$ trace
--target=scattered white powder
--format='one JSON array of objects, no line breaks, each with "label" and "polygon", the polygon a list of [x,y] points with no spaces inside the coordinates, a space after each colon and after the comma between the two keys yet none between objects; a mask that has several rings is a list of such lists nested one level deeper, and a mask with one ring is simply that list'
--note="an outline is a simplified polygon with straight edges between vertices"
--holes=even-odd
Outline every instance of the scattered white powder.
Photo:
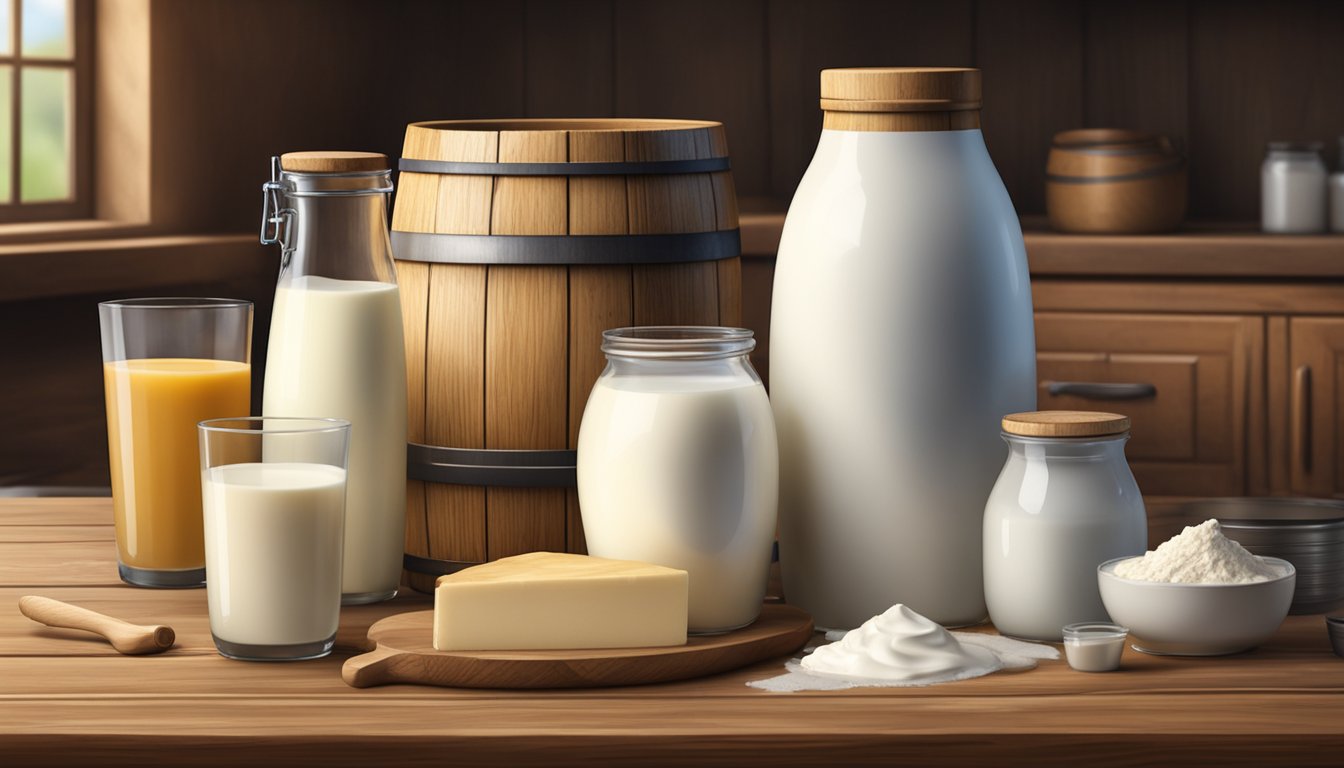
[{"label": "scattered white powder", "polygon": [[900,603],[855,630],[847,632],[827,632],[827,639],[836,641],[816,648],[810,655],[786,663],[786,675],[748,683],[752,687],[770,691],[831,690],[870,686],[924,686],[982,676],[1004,669],[1028,669],[1034,667],[1037,659],[1059,659],[1058,651],[1048,646],[991,635],[972,633],[953,633]]},{"label": "scattered white powder", "polygon": [[1210,519],[1199,525],[1186,527],[1183,532],[1163,543],[1156,549],[1138,557],[1118,563],[1114,569],[1115,575],[1125,579],[1156,582],[1237,584],[1265,581],[1283,576],[1279,569],[1243,548],[1239,543],[1224,536],[1216,519]]}]

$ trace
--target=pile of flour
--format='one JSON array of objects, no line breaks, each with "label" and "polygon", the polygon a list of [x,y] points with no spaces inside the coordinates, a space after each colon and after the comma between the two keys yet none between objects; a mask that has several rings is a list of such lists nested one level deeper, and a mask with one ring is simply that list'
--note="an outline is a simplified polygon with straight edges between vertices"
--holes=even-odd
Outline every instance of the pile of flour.
[{"label": "pile of flour", "polygon": [[1030,669],[1040,659],[1058,659],[1058,651],[1051,647],[992,635],[973,633],[953,633],[902,604],[898,604],[849,632],[827,632],[827,639],[835,642],[818,647],[809,655],[786,663],[786,675],[748,683],[752,687],[770,691],[833,690],[857,687],[925,686],[983,676],[1003,669]]},{"label": "pile of flour", "polygon": [[1156,582],[1236,584],[1258,582],[1279,578],[1283,575],[1279,569],[1243,548],[1239,543],[1224,536],[1216,519],[1210,519],[1199,525],[1186,527],[1183,532],[1163,543],[1155,550],[1147,552],[1143,557],[1135,558],[1117,564],[1114,569],[1115,575],[1125,579]]}]

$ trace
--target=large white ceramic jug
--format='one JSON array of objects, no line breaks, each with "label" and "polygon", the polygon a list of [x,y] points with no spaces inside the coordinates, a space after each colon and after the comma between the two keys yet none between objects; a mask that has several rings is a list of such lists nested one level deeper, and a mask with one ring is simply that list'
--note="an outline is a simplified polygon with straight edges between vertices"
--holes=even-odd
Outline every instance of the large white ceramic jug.
[{"label": "large white ceramic jug", "polygon": [[811,612],[818,626],[850,629],[899,602],[946,626],[971,625],[986,618],[982,579],[982,512],[1006,453],[998,431],[1002,415],[1035,409],[1035,357],[1030,286],[1020,224],[979,131],[980,71],[972,69],[826,69],[820,78],[824,126],[817,150],[790,206],[778,255],[771,330],[770,382],[780,448],[780,555],[786,600]]}]

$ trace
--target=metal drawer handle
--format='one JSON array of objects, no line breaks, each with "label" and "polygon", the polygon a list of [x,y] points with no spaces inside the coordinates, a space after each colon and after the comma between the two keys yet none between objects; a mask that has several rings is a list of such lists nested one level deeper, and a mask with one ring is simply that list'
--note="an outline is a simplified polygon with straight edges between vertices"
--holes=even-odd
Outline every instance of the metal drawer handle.
[{"label": "metal drawer handle", "polygon": [[1093,400],[1131,400],[1155,397],[1157,393],[1155,385],[1148,383],[1073,382],[1064,381],[1060,382],[1047,382],[1047,391],[1051,396],[1071,395]]}]

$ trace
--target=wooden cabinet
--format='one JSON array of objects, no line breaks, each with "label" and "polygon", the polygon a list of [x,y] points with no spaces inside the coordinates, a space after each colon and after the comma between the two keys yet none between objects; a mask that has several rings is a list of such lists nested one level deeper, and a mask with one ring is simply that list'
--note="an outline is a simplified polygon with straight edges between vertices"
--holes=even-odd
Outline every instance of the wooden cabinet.
[{"label": "wooden cabinet", "polygon": [[1275,389],[1274,422],[1281,440],[1287,444],[1289,490],[1295,494],[1324,497],[1344,495],[1344,317],[1287,317],[1287,354],[1277,356],[1288,364],[1270,372],[1278,381]]},{"label": "wooden cabinet", "polygon": [[1254,452],[1250,441],[1263,438],[1250,417],[1253,402],[1263,401],[1264,377],[1255,374],[1264,367],[1264,321],[1255,317],[1140,314],[1039,312],[1036,317],[1038,373],[1038,404],[1041,409],[1116,411],[1132,417],[1131,440],[1125,451],[1142,490],[1148,495],[1241,495],[1248,492],[1248,455]]}]

